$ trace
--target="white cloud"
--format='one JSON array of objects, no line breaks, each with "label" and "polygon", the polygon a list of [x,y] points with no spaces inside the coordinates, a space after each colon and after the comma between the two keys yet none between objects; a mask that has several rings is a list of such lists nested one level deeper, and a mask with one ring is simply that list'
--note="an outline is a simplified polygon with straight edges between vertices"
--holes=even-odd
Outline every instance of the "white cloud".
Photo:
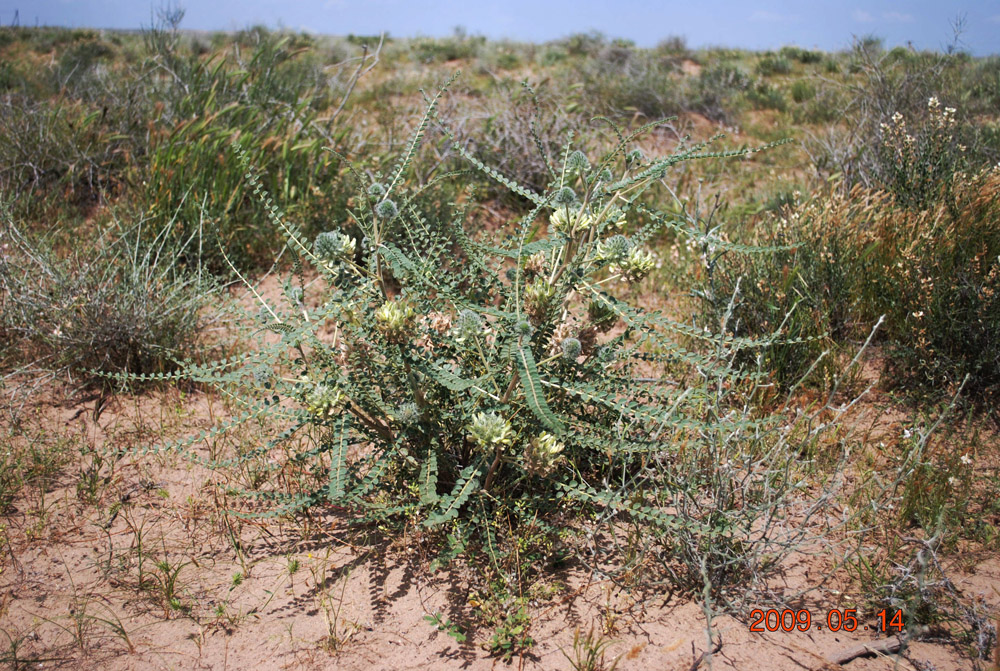
[{"label": "white cloud", "polygon": [[892,11],[894,12],[885,12],[882,14],[882,18],[891,22],[910,23],[914,21],[914,18],[912,14],[898,12]]},{"label": "white cloud", "polygon": [[855,10],[852,14],[852,18],[856,21],[864,23],[874,22],[874,18],[868,11],[860,10]]}]

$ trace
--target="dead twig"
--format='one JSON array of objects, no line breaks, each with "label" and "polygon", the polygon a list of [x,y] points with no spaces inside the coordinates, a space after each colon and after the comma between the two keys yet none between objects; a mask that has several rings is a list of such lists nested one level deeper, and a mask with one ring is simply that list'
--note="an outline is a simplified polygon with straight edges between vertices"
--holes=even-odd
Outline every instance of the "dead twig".
[{"label": "dead twig", "polygon": [[921,635],[928,630],[926,626],[917,628],[913,633],[906,632],[890,637],[867,643],[858,644],[842,650],[829,657],[828,661],[833,664],[844,665],[857,658],[869,656],[892,654],[899,652],[908,642],[912,637]]}]

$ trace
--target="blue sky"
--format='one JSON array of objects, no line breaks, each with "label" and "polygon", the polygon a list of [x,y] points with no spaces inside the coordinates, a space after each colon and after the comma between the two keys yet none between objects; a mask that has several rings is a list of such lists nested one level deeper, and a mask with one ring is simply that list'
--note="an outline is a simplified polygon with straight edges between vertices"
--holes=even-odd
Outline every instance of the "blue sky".
[{"label": "blue sky", "polygon": [[[958,15],[967,18],[961,46],[977,55],[1000,54],[1000,0],[943,1],[939,0],[791,1],[750,2],[735,0],[687,0],[681,1],[617,0],[609,3],[592,0],[221,0],[179,3],[187,8],[183,28],[210,30],[240,29],[257,23],[331,34],[373,34],[384,30],[395,36],[445,35],[461,25],[471,34],[544,42],[574,33],[598,30],[611,37],[625,37],[647,47],[670,35],[683,35],[691,46],[730,46],[761,49],[791,44],[834,50],[849,46],[853,37],[871,34],[884,38],[888,46],[912,44],[921,49],[943,49],[952,39],[951,23]],[[78,27],[137,28],[150,24],[151,8],[165,4],[159,0],[151,3],[133,0],[0,0],[0,24],[9,25],[18,9],[21,25],[58,25]]]}]

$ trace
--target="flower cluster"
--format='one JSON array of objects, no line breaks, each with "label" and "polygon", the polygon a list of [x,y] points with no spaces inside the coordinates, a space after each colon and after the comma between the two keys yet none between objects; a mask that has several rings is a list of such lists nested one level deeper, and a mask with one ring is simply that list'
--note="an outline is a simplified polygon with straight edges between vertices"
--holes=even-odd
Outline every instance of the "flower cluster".
[{"label": "flower cluster", "polygon": [[321,419],[331,417],[335,415],[346,398],[342,392],[336,386],[324,383],[317,383],[305,395],[303,401],[307,411],[312,415]]},{"label": "flower cluster", "polygon": [[509,446],[513,441],[514,434],[510,422],[493,412],[479,412],[474,414],[472,421],[467,427],[467,431],[469,439],[487,451],[502,446]]},{"label": "flower cluster", "polygon": [[412,330],[415,319],[415,313],[412,307],[403,301],[393,301],[389,300],[378,308],[375,313],[376,327],[386,338],[389,342],[398,343],[405,341],[408,333]]},{"label": "flower cluster", "polygon": [[539,476],[545,476],[550,474],[558,463],[565,446],[553,435],[547,432],[543,432],[531,441],[525,451],[525,466],[528,471]]},{"label": "flower cluster", "polygon": [[621,260],[616,264],[616,268],[627,281],[631,283],[636,283],[642,280],[655,266],[655,261],[651,252],[634,246],[629,252],[625,259]]},{"label": "flower cluster", "polygon": [[585,230],[589,229],[593,223],[593,216],[585,211],[572,211],[567,207],[558,207],[550,217],[550,222],[556,231],[563,233],[568,236],[572,237]]},{"label": "flower cluster", "polygon": [[536,321],[544,319],[546,313],[555,295],[555,287],[543,277],[539,277],[525,287],[525,302],[526,310],[531,317]]},{"label": "flower cluster", "polygon": [[355,239],[343,233],[335,231],[328,231],[319,234],[314,241],[314,252],[319,258],[329,262],[352,259],[355,254],[357,243]]}]

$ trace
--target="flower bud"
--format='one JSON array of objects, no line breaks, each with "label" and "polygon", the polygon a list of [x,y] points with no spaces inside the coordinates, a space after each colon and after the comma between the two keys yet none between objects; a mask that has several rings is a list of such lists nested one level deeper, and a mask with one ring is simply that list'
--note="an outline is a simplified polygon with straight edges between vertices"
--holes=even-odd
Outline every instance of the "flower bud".
[{"label": "flower bud", "polygon": [[575,150],[567,157],[567,170],[572,173],[581,173],[589,171],[591,166],[587,157],[581,150]]},{"label": "flower bud", "polygon": [[387,220],[393,220],[398,214],[398,208],[394,201],[386,199],[376,204],[375,211],[380,218]]},{"label": "flower bud", "polygon": [[356,240],[345,234],[335,231],[328,231],[319,234],[314,241],[314,252],[319,258],[329,262],[351,259],[354,255],[356,250]]},{"label": "flower bud", "polygon": [[567,337],[561,341],[560,345],[563,358],[569,361],[575,361],[581,353],[582,347],[580,340],[573,337]]}]

